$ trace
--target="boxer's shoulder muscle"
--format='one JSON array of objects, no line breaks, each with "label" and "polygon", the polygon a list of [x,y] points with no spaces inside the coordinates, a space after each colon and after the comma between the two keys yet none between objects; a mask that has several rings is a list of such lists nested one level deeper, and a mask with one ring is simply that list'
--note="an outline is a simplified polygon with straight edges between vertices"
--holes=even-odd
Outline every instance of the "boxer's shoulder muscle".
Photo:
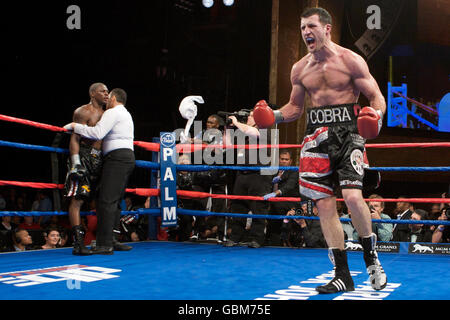
[{"label": "boxer's shoulder muscle", "polygon": [[103,113],[103,110],[95,107],[91,104],[88,104],[81,106],[74,111],[74,116],[73,118],[74,122],[80,123],[82,124],[86,124],[90,126],[94,126],[100,119]]}]

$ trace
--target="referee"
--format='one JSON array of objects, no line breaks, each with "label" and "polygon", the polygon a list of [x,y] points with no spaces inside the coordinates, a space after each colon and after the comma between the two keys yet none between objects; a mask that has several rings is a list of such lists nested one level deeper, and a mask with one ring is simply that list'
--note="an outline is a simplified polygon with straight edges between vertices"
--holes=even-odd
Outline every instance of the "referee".
[{"label": "referee", "polygon": [[113,254],[114,250],[119,251],[126,251],[132,248],[118,242],[113,235],[113,228],[118,230],[121,210],[120,203],[124,195],[128,180],[135,166],[134,145],[134,123],[131,115],[125,107],[127,98],[126,92],[123,89],[117,88],[110,92],[106,110],[96,125],[92,127],[76,123],[72,123],[64,127],[86,138],[94,140],[102,140],[103,166],[100,180],[97,204],[97,225],[96,248],[91,252],[94,254]]}]

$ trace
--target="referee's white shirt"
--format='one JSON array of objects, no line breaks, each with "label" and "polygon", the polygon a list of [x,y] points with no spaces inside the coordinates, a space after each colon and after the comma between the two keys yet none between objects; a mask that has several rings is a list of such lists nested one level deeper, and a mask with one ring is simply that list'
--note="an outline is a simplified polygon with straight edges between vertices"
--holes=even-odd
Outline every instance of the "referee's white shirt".
[{"label": "referee's white shirt", "polygon": [[102,145],[103,156],[114,150],[126,148],[129,149],[134,150],[134,123],[131,115],[123,105],[118,105],[106,110],[97,124],[93,127],[77,123],[74,128],[74,132],[89,139],[96,140],[103,140]]}]

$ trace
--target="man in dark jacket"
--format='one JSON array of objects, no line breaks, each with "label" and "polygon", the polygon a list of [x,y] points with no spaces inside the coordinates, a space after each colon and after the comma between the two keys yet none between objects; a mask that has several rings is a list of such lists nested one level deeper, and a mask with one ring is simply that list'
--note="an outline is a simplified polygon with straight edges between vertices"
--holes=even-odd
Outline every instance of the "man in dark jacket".
[{"label": "man in dark jacket", "polygon": [[[409,202],[405,202],[401,201],[403,202],[397,202],[395,212],[396,215],[397,213],[397,219],[400,220],[410,220],[413,212],[413,208]],[[410,230],[407,224],[396,224],[394,225],[392,241],[406,241],[407,238]],[[399,197],[399,199],[403,199],[403,197]]]},{"label": "man in dark jacket", "polygon": [[[280,169],[276,175],[272,178],[272,188],[273,192],[264,196],[265,200],[275,197],[300,197],[299,192],[299,175],[297,171],[293,171],[283,170],[283,167],[287,167],[292,165],[292,154],[290,150],[286,149],[282,149],[279,153],[279,161]],[[274,245],[276,246],[281,245],[280,235],[282,223],[282,220],[276,219],[268,219],[266,236],[266,240],[269,245]],[[286,215],[289,210],[294,209],[299,206],[297,202],[286,202],[270,202],[270,214],[275,215]]]},{"label": "man in dark jacket", "polygon": [[[408,242],[432,242],[432,233],[428,226],[423,224],[411,224],[407,225],[404,225],[408,227],[408,232],[402,232],[398,233],[395,241]],[[415,209],[410,216],[410,220],[415,220],[419,221],[428,219],[428,214],[425,210],[419,209]]]}]

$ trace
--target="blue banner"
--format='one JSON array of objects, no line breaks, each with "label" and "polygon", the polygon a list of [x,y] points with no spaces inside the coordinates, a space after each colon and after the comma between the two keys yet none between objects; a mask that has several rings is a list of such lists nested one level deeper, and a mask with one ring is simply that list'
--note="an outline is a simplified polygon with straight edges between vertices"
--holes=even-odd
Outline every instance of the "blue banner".
[{"label": "blue banner", "polygon": [[161,132],[160,135],[160,171],[161,183],[160,187],[161,193],[161,203],[162,227],[177,226],[177,216],[176,179],[176,163],[177,155],[175,145],[175,133],[171,132]]}]

